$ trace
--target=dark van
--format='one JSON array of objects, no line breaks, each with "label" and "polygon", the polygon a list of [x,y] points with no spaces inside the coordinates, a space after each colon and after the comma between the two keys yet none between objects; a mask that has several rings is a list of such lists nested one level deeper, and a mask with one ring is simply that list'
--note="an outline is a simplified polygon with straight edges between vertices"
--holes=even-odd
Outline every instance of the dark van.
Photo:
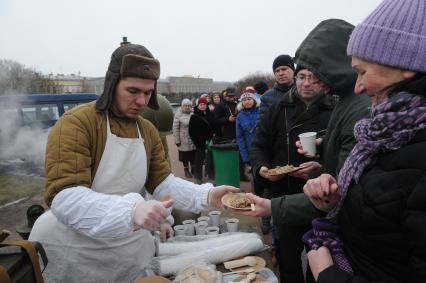
[{"label": "dark van", "polygon": [[77,94],[44,94],[22,95],[0,95],[0,118],[7,117],[7,119],[15,119],[19,126],[40,127],[44,129],[52,127],[58,119],[61,116],[68,110],[78,105],[96,100],[99,97],[93,93],[79,93]]}]

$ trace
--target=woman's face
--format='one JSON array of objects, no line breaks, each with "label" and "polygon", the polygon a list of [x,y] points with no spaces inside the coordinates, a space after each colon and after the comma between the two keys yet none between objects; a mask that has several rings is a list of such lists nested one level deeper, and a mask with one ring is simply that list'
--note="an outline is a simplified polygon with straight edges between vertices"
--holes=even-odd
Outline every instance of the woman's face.
[{"label": "woman's face", "polygon": [[355,93],[358,94],[367,93],[371,100],[373,106],[382,103],[387,99],[388,95],[386,88],[400,81],[411,78],[415,75],[415,72],[391,67],[367,61],[356,57],[352,57],[352,68],[357,72],[358,76],[355,87]]},{"label": "woman's face", "polygon": [[207,104],[203,103],[199,103],[197,107],[198,107],[199,110],[204,111],[206,110],[207,106]]},{"label": "woman's face", "polygon": [[192,109],[192,105],[186,104],[187,105],[182,105],[181,108],[182,112],[186,113],[190,113]]},{"label": "woman's face", "polygon": [[215,95],[214,97],[213,95],[213,100],[214,104],[216,104],[220,103],[220,96],[219,95]]},{"label": "woman's face", "polygon": [[245,109],[249,109],[253,107],[255,105],[255,101],[251,98],[245,98],[242,100],[242,104]]}]

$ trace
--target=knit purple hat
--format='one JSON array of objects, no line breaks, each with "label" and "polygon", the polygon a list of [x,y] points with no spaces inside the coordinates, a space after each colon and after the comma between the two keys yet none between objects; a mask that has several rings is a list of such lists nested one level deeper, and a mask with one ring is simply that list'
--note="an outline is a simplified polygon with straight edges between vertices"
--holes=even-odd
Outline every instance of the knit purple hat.
[{"label": "knit purple hat", "polygon": [[384,0],[364,21],[355,28],[350,37],[347,49],[348,55],[355,56],[368,61],[399,68],[404,69],[421,72],[426,72],[426,0]]}]

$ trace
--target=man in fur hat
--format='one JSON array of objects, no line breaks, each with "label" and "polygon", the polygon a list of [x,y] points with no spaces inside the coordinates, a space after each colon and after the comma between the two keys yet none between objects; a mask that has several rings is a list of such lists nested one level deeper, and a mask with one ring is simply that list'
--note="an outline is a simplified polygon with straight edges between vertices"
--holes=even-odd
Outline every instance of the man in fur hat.
[{"label": "man in fur hat", "polygon": [[[51,209],[37,219],[29,239],[41,242],[50,260],[43,275],[46,282],[133,282],[136,278],[145,275],[144,270],[151,262],[155,249],[152,231],[160,231],[163,236],[171,234],[173,221],[170,212],[172,206],[197,213],[210,206],[219,207],[222,195],[229,191],[236,192],[236,188],[226,186],[214,187],[210,184],[197,185],[174,176],[171,172],[158,132],[152,124],[140,116],[147,106],[153,109],[159,109],[156,92],[156,83],[160,76],[160,63],[144,46],[129,43],[118,48],[113,52],[105,80],[104,91],[97,101],[76,107],[63,115],[50,132],[46,150],[45,173],[46,177],[45,200]],[[148,200],[144,187],[155,199]]]}]

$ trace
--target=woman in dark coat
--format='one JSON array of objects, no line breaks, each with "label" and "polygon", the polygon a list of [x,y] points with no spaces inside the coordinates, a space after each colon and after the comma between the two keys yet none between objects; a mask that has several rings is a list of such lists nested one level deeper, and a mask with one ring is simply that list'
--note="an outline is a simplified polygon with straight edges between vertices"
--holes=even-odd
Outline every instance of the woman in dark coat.
[{"label": "woman in dark coat", "polygon": [[351,36],[347,50],[352,59],[352,66],[358,75],[355,90],[356,94],[367,93],[372,101],[371,117],[358,121],[353,131],[358,142],[344,163],[337,180],[326,173],[308,182],[303,190],[317,209],[327,212],[327,217],[313,220],[313,230],[304,235],[304,240],[312,249],[308,254],[309,264],[317,282],[404,282],[415,283],[426,282],[426,58],[426,8],[424,0],[385,0],[366,20],[356,27]]},{"label": "woman in dark coat", "polygon": [[198,184],[202,184],[203,170],[203,166],[205,158],[206,144],[207,141],[211,140],[213,135],[213,131],[211,126],[212,122],[212,116],[210,111],[207,105],[208,102],[206,98],[201,97],[197,100],[197,104],[194,108],[193,114],[190,119],[189,126],[189,134],[196,147],[195,153],[194,172],[194,176]]}]

